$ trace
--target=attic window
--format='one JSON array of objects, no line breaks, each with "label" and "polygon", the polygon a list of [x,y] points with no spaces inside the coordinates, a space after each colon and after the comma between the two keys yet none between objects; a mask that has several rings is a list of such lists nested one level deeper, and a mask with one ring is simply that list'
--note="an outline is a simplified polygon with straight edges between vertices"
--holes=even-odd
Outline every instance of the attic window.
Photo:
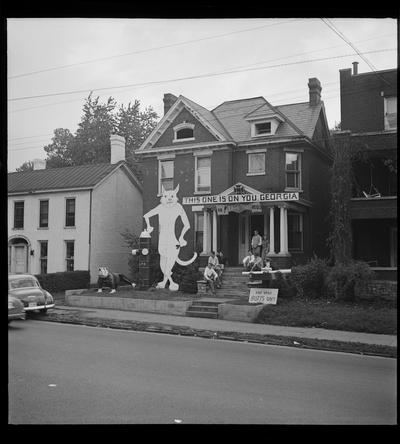
[{"label": "attic window", "polygon": [[173,128],[174,132],[174,137],[173,142],[187,141],[194,140],[194,124],[189,123],[187,122],[183,122]]},{"label": "attic window", "polygon": [[271,122],[263,122],[261,123],[256,123],[255,126],[255,135],[271,134]]}]

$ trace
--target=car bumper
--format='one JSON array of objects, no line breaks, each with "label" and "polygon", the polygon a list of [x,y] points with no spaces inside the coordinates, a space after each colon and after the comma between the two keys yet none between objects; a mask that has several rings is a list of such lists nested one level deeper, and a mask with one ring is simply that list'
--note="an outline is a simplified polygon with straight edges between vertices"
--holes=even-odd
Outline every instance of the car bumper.
[{"label": "car bumper", "polygon": [[25,320],[26,318],[26,317],[25,313],[15,313],[11,314],[8,314],[8,321],[17,320]]},{"label": "car bumper", "polygon": [[36,310],[50,309],[55,307],[55,306],[54,302],[53,304],[40,305],[28,307],[24,306],[24,310],[25,312],[38,311]]}]

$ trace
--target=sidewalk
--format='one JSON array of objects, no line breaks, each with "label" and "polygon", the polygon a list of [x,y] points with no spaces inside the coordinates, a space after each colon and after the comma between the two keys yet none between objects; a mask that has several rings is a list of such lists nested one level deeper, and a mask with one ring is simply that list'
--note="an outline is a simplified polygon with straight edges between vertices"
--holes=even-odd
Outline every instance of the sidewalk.
[{"label": "sidewalk", "polygon": [[103,309],[59,305],[48,312],[49,321],[53,317],[74,316],[78,317],[80,321],[99,319],[106,321],[127,322],[154,324],[173,327],[182,327],[187,329],[229,333],[234,333],[240,335],[249,335],[272,336],[312,340],[333,341],[371,345],[393,347],[397,348],[397,335],[392,335],[372,334],[332,330],[328,330],[320,328],[307,328],[280,326],[223,320],[182,316],[178,316],[140,312]]}]

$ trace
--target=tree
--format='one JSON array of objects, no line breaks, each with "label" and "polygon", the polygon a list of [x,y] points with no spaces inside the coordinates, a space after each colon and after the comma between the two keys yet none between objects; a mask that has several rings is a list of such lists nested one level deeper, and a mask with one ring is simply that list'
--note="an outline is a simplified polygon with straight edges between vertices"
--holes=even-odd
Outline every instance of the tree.
[{"label": "tree", "polygon": [[351,218],[350,210],[352,193],[352,162],[351,164],[352,155],[350,147],[349,133],[345,132],[336,136],[333,141],[333,152],[334,158],[332,168],[331,185],[332,195],[330,215],[331,217],[331,232],[328,241],[335,264],[340,264],[345,265],[351,260],[352,248],[352,241]]},{"label": "tree", "polygon": [[44,147],[47,154],[46,163],[46,168],[55,168],[74,165],[71,156],[71,147],[74,140],[74,135],[67,129],[59,128],[54,130],[54,136],[52,139],[52,143]]},{"label": "tree", "polygon": [[123,103],[119,108],[117,116],[117,133],[125,138],[126,142],[126,151],[125,153],[127,162],[140,180],[142,176],[140,168],[140,164],[138,159],[134,152],[145,140],[154,128],[158,117],[155,111],[150,107],[146,108],[144,112],[140,112],[140,102],[136,99],[133,104],[129,103],[125,109]]},{"label": "tree", "polygon": [[16,171],[19,172],[32,171],[34,169],[33,162],[34,161],[26,161],[18,168],[16,168]]},{"label": "tree", "polygon": [[110,96],[105,104],[99,102],[99,97],[93,99],[90,93],[83,107],[83,114],[70,149],[72,164],[77,165],[99,163],[105,163],[110,161],[110,135],[117,131],[117,120],[114,114],[116,104],[115,100]]}]

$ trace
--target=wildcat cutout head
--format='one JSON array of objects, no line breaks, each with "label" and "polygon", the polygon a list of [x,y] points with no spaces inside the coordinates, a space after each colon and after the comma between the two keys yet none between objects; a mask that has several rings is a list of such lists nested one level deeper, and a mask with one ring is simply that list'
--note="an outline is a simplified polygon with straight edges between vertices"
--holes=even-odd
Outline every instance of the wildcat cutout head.
[{"label": "wildcat cutout head", "polygon": [[178,200],[177,194],[179,190],[179,183],[176,188],[173,190],[165,190],[163,186],[162,187],[162,193],[161,198],[160,200],[162,204],[168,204],[166,205],[178,203],[179,198]]},{"label": "wildcat cutout head", "polygon": [[99,267],[98,270],[98,275],[102,277],[107,277],[109,274],[109,269],[108,271],[107,267]]}]

